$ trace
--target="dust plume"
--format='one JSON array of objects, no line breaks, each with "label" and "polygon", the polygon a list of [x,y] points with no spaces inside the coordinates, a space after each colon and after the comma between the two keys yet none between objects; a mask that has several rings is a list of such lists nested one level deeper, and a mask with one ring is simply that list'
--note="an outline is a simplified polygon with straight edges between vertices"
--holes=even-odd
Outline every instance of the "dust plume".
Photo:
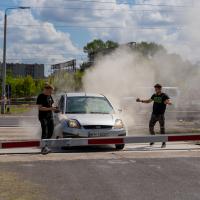
[{"label": "dust plume", "polygon": [[[171,87],[176,88],[181,93],[175,98],[171,97],[174,104],[176,105],[169,109],[176,111],[179,103],[183,99],[187,99],[188,104],[191,91],[195,84],[198,84],[198,78],[200,71],[199,66],[192,64],[188,61],[183,61],[179,55],[174,54],[170,54],[165,51],[159,51],[151,56],[144,56],[141,54],[131,50],[128,48],[118,48],[117,50],[107,56],[99,57],[95,63],[93,68],[87,71],[84,77],[83,84],[84,82],[84,89],[88,92],[101,93],[107,96],[115,106],[115,108],[122,108],[124,111],[124,120],[127,126],[135,126],[140,122],[148,119],[149,117],[152,105],[140,104],[134,102],[138,96],[142,99],[149,99],[154,91],[153,90],[154,83],[160,83],[165,87]],[[144,115],[140,115],[142,111]]]},{"label": "dust plume", "polygon": [[19,126],[23,131],[25,133],[24,137],[28,139],[40,139],[41,137],[41,129],[39,125],[39,123],[34,123],[34,126],[33,123],[30,122],[30,120],[21,120],[19,124]]},{"label": "dust plume", "polygon": [[[115,108],[115,110],[119,109],[123,109],[123,113],[126,112],[123,118],[128,125],[132,125],[136,124],[137,116],[133,109],[126,105],[130,103],[134,107],[136,107],[135,99],[138,97],[145,98],[145,94],[139,93],[141,92],[137,89],[143,86],[152,86],[155,81],[155,73],[151,68],[153,67],[151,62],[150,62],[139,54],[135,54],[127,48],[119,48],[114,52],[106,56],[99,58],[92,69],[87,71],[85,75],[83,80],[84,86],[85,91],[90,92],[104,94],[111,101]],[[125,111],[129,108],[129,112]]]},{"label": "dust plume", "polygon": [[[92,69],[87,71],[83,81],[84,85],[85,91],[90,92],[95,92],[104,94],[110,98],[112,102],[114,102],[116,108],[119,108],[123,105],[130,105],[127,109],[130,114],[127,120],[132,126],[138,124],[137,120],[139,117],[139,111],[151,110],[151,105],[135,104],[135,98],[139,97],[147,99],[151,97],[153,84],[160,83],[165,87],[172,87],[176,88],[176,98],[170,94],[169,95],[175,105],[167,109],[176,112],[182,111],[187,112],[200,111],[199,106],[199,100],[200,96],[199,89],[200,66],[199,57],[200,50],[199,46],[200,38],[200,32],[199,28],[200,22],[200,18],[199,11],[200,5],[199,1],[193,1],[192,5],[185,8],[184,13],[177,15],[176,20],[183,26],[180,30],[175,32],[175,38],[171,44],[171,48],[169,48],[169,44],[165,43],[171,53],[167,52],[167,50],[157,52],[153,55],[144,56],[127,48],[120,48],[106,56],[100,57],[96,60]],[[164,37],[170,40],[170,33]],[[122,103],[123,97],[127,97],[123,104]]]}]

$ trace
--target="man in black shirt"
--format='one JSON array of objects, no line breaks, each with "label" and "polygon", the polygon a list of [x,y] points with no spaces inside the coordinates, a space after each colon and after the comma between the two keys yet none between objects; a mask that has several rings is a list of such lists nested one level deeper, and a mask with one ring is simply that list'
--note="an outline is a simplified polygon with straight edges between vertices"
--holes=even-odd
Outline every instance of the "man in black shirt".
[{"label": "man in black shirt", "polygon": [[[168,95],[162,92],[162,86],[159,84],[157,84],[154,86],[155,90],[155,94],[153,94],[151,98],[147,100],[142,100],[138,98],[136,101],[138,102],[147,103],[151,103],[153,100],[153,110],[149,124],[149,128],[150,134],[155,135],[154,128],[155,125],[157,121],[159,122],[160,126],[160,132],[161,134],[165,134],[165,118],[164,116],[166,108],[166,105],[170,105],[172,104]],[[166,143],[164,141],[162,144],[162,148],[166,147]],[[155,143],[150,143],[150,145],[153,145]]]},{"label": "man in black shirt", "polygon": [[[42,132],[42,139],[49,139],[52,137],[54,129],[53,113],[51,112],[56,111],[56,108],[52,106],[54,102],[52,97],[53,87],[49,84],[45,84],[43,93],[40,94],[37,98],[37,103],[39,112],[38,115],[39,120],[41,124]],[[42,153],[45,154],[50,152],[50,150],[47,146],[42,149]]]}]

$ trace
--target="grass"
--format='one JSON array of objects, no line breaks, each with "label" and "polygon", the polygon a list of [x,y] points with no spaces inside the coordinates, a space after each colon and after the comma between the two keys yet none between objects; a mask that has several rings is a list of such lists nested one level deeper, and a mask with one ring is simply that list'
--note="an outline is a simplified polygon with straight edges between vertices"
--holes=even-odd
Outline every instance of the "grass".
[{"label": "grass", "polygon": [[10,108],[10,114],[22,114],[27,112],[31,110],[31,107],[28,105],[11,105]]}]

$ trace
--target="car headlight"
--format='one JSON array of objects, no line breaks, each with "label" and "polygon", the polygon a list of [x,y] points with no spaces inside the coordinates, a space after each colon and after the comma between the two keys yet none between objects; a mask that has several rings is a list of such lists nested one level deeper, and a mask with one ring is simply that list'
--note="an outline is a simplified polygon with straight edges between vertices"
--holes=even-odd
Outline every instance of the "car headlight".
[{"label": "car headlight", "polygon": [[69,120],[68,121],[68,126],[71,128],[80,128],[81,127],[79,122],[76,120],[71,119]]},{"label": "car headlight", "polygon": [[124,128],[124,125],[121,119],[116,119],[114,126],[114,129],[120,129]]}]

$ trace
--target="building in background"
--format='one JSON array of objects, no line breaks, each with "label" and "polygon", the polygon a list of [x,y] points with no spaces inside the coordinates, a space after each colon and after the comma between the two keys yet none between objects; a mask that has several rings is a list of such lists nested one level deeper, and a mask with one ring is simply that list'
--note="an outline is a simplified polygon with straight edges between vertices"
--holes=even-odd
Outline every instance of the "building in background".
[{"label": "building in background", "polygon": [[[24,77],[29,75],[33,77],[33,79],[43,79],[44,77],[44,64],[31,64],[15,63],[7,63],[7,73],[13,74],[11,75],[14,77]],[[1,68],[2,70],[2,63],[0,63]]]},{"label": "building in background", "polygon": [[58,71],[65,71],[69,73],[73,73],[76,72],[76,60],[74,59],[66,62],[65,62],[52,65],[51,66],[51,71],[52,73],[56,73]]}]

